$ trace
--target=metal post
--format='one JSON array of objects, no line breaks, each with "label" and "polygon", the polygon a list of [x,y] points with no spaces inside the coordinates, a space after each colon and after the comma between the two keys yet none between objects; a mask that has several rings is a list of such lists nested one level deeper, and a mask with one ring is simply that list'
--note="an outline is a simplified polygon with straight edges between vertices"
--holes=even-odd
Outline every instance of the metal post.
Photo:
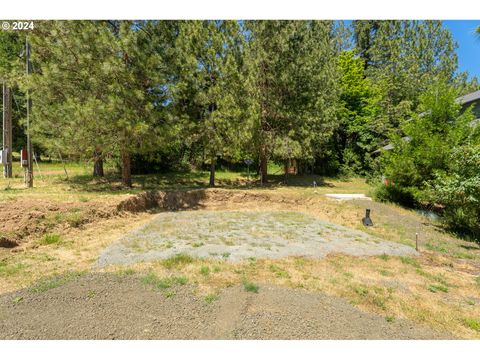
[{"label": "metal post", "polygon": [[[28,87],[27,89],[26,94],[26,106],[27,106],[26,110],[27,114],[26,118],[27,122],[27,141],[28,163],[26,181],[27,188],[33,187],[33,175],[32,152],[33,150],[30,137],[30,118],[29,120],[31,102],[30,100]],[[30,48],[28,42],[28,36],[26,39],[26,74],[28,78],[30,71]]]},{"label": "metal post", "polygon": [[418,244],[418,233],[416,233],[415,236],[415,241],[416,247],[415,245],[416,251],[419,251]]},{"label": "metal post", "polygon": [[3,150],[6,150],[6,161],[4,167],[4,177],[8,178],[12,178],[12,97],[11,90],[4,81],[3,86]]}]

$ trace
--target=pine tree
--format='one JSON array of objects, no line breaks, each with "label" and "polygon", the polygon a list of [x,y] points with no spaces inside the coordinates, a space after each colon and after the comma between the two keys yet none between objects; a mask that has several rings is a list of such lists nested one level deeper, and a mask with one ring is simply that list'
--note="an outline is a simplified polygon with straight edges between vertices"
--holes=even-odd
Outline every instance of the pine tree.
[{"label": "pine tree", "polygon": [[250,93],[257,105],[257,120],[253,139],[258,149],[261,183],[267,183],[267,164],[270,157],[286,161],[294,159],[312,162],[333,129],[335,119],[334,106],[338,93],[336,83],[337,75],[334,60],[335,52],[333,44],[332,22],[312,21],[250,21],[245,25],[249,36],[249,63],[254,82]]},{"label": "pine tree", "polygon": [[163,103],[167,95],[164,87],[165,65],[162,59],[162,38],[166,29],[164,25],[157,22],[56,21],[52,22],[43,22],[37,26],[36,33],[32,39],[33,59],[36,70],[27,86],[31,88],[35,103],[32,121],[37,139],[43,143],[53,152],[82,158],[95,156],[120,158],[122,166],[122,183],[131,187],[131,171],[130,158],[132,153],[140,153],[150,150],[158,138],[154,135],[161,129],[158,125]]},{"label": "pine tree", "polygon": [[203,159],[210,167],[210,186],[215,186],[215,175],[216,163],[219,158],[228,159],[234,159],[245,141],[251,127],[248,98],[245,92],[247,79],[243,56],[244,40],[239,24],[234,21],[185,21],[179,25],[179,35],[176,43],[177,65],[177,78],[172,90],[178,118],[182,123],[182,134],[189,147],[201,146]]},{"label": "pine tree", "polygon": [[450,32],[444,28],[441,21],[415,21],[409,20],[401,21],[390,20],[373,22],[365,21],[357,21],[353,24],[356,35],[356,43],[357,51],[366,61],[366,75],[377,89],[382,97],[379,103],[382,110],[375,119],[375,129],[385,139],[389,131],[398,128],[401,122],[411,117],[412,112],[416,111],[419,104],[419,97],[426,89],[440,79],[446,79],[450,82],[454,82],[457,65],[456,44]]}]

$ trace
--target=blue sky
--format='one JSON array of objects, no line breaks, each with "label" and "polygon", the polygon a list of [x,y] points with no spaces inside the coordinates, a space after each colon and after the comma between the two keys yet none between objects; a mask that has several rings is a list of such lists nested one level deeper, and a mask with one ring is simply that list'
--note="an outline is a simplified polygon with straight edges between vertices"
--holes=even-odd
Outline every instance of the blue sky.
[{"label": "blue sky", "polygon": [[449,29],[459,46],[457,50],[459,65],[459,71],[468,71],[470,77],[475,76],[480,80],[480,38],[473,33],[476,27],[480,26],[480,20],[450,20],[448,21],[444,21],[444,26]]}]

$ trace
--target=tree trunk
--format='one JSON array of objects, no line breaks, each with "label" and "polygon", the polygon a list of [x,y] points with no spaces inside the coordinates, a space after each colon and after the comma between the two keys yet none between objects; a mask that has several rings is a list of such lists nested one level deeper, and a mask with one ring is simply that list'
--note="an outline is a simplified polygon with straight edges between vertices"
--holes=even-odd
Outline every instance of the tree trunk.
[{"label": "tree trunk", "polygon": [[12,178],[12,152],[13,148],[12,143],[12,93],[11,89],[3,82],[3,150],[7,150],[6,157],[7,157],[6,162],[4,166],[4,176],[7,178]]},{"label": "tree trunk", "polygon": [[131,160],[130,153],[126,150],[122,150],[121,154],[122,164],[122,181],[123,185],[128,187],[132,187],[131,170]]},{"label": "tree trunk", "polygon": [[263,144],[260,149],[260,177],[261,185],[263,185],[267,184],[267,167],[268,163],[265,144],[264,146]]},{"label": "tree trunk", "polygon": [[104,175],[103,161],[102,152],[98,150],[95,150],[94,155],[94,161],[93,176],[96,177],[103,177]]},{"label": "tree trunk", "polygon": [[210,168],[210,172],[209,187],[215,187],[215,164],[216,162],[213,158],[211,161]]},{"label": "tree trunk", "polygon": [[288,177],[290,170],[292,166],[292,160],[290,159],[286,159],[284,163],[284,181],[287,186],[288,182]]}]

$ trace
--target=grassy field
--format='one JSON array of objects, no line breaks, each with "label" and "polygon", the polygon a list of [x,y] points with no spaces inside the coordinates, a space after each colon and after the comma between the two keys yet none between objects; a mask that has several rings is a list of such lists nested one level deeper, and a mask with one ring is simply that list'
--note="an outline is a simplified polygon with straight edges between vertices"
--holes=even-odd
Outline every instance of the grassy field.
[{"label": "grassy field", "polygon": [[[175,256],[166,260],[123,266],[112,266],[98,271],[114,272],[126,276],[137,272],[159,284],[170,284],[165,279],[186,279],[206,301],[214,301],[221,288],[241,284],[252,291],[266,283],[323,292],[344,298],[364,310],[381,314],[388,323],[402,317],[460,337],[480,339],[480,249],[477,243],[467,242],[447,232],[442,226],[411,210],[392,204],[356,201],[339,202],[325,197],[324,193],[370,193],[371,189],[363,179],[335,179],[312,176],[290,177],[288,186],[282,185],[283,175],[273,173],[270,185],[262,188],[247,180],[247,174],[218,171],[217,176],[219,189],[205,190],[206,195],[202,210],[285,210],[302,212],[311,216],[409,246],[415,247],[415,233],[419,233],[421,255],[416,257],[393,257],[389,256],[361,257],[333,254],[318,260],[295,257],[272,260],[252,258],[234,264],[220,259],[202,260],[186,256]],[[68,181],[61,163],[40,163],[33,189],[24,189],[21,171],[15,168],[15,179],[0,179],[0,211],[3,217],[13,217],[8,226],[1,229],[0,236],[8,236],[27,220],[34,224],[21,246],[11,249],[0,248],[0,292],[4,293],[22,287],[45,282],[54,275],[76,272],[89,272],[102,250],[128,232],[150,221],[155,215],[155,211],[115,212],[118,202],[149,190],[203,190],[208,183],[208,172],[198,172],[135,176],[133,189],[122,188],[118,178],[111,174],[101,181],[90,176],[91,166],[67,163]],[[375,227],[365,229],[360,221],[367,206],[371,208]],[[243,199],[245,194],[252,195],[241,201],[232,201],[233,195]],[[314,180],[320,185],[315,190],[311,185]],[[160,286],[159,290],[171,296],[170,292]]]}]

